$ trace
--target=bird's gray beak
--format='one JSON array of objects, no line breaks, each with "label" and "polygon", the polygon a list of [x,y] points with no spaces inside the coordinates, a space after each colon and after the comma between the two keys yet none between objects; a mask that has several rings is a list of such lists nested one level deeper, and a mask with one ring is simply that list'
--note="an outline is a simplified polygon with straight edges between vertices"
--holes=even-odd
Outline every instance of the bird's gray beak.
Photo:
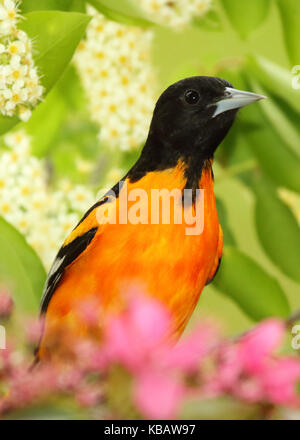
[{"label": "bird's gray beak", "polygon": [[225,88],[225,93],[224,97],[215,104],[216,106],[215,112],[213,113],[212,118],[213,118],[220,114],[229,110],[238,109],[248,105],[252,103],[266,98],[265,96],[249,92],[247,92],[228,87]]}]

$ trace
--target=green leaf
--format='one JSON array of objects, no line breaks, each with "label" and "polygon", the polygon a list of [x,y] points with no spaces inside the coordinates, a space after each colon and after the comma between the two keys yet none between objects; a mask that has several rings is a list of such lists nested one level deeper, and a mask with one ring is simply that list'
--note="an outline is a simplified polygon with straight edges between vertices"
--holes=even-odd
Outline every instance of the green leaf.
[{"label": "green leaf", "polygon": [[[296,110],[300,114],[300,89],[293,88],[293,73],[266,58],[259,56],[249,58],[249,62],[247,68],[248,73],[263,85],[266,89],[271,90],[283,99],[288,102],[290,106]],[[300,64],[300,58],[298,62]]]},{"label": "green leaf", "polygon": [[232,25],[240,35],[242,38],[246,38],[253,31],[260,26],[266,17],[269,10],[270,4],[270,0],[253,0],[249,1],[233,0],[222,0],[223,6],[226,12],[228,18]]},{"label": "green leaf", "polygon": [[276,132],[271,127],[266,125],[265,129],[262,128],[254,130],[246,135],[245,138],[250,148],[256,157],[264,172],[276,183],[281,186],[284,186],[296,192],[300,192],[300,182],[299,178],[300,164],[299,158],[288,149],[278,136]]},{"label": "green leaf", "polygon": [[22,24],[22,28],[35,42],[35,53],[36,51],[35,61],[42,77],[42,82],[47,91],[54,85],[62,74],[69,63],[79,42],[82,38],[86,28],[91,18],[85,14],[74,12],[70,13],[58,11],[42,11],[38,12],[33,12],[25,15],[26,20]]},{"label": "green leaf", "polygon": [[85,0],[22,0],[20,7],[22,14],[34,11],[41,10],[57,10],[68,11],[85,12]]},{"label": "green leaf", "polygon": [[277,184],[300,193],[300,181],[299,177],[300,169],[300,161],[299,156],[295,153],[291,149],[278,134],[274,127],[270,123],[263,112],[260,106],[256,104],[247,107],[243,109],[243,118],[258,127],[244,134],[244,138],[247,142],[249,147],[256,157],[264,172]]},{"label": "green leaf", "polygon": [[22,0],[21,5],[21,12],[22,14],[38,10],[61,10],[66,11],[70,10],[72,3],[73,0]]},{"label": "green leaf", "polygon": [[[31,149],[34,155],[42,157],[50,153],[53,148],[59,148],[60,144],[64,135],[64,125],[73,122],[76,128],[82,127],[83,132],[76,132],[76,136],[72,140],[75,146],[78,142],[82,147],[82,152],[87,153],[87,146],[83,144],[82,140],[86,138],[89,128],[88,126],[82,126],[82,120],[78,120],[78,112],[85,119],[87,118],[86,97],[80,79],[74,66],[70,64],[55,86],[33,114],[30,120],[23,126],[31,137]],[[76,159],[78,153],[75,149],[69,152],[69,156]],[[95,145],[97,141],[96,134],[93,140],[93,151],[96,153]],[[70,117],[70,108],[72,112]],[[23,128],[20,124],[20,129]]]},{"label": "green leaf", "polygon": [[239,305],[244,312],[251,318],[257,321],[272,316],[276,316],[284,318],[290,315],[290,308],[286,296],[277,280],[264,271],[254,260],[237,249],[232,247],[224,247],[223,256],[220,268],[213,283],[220,291],[228,296]]},{"label": "green leaf", "polygon": [[70,64],[64,73],[59,80],[56,86],[61,96],[64,100],[68,108],[72,109],[72,113],[77,112],[77,111],[83,113],[86,118],[87,115],[89,102],[87,97],[80,77],[77,70],[74,65],[75,64]]},{"label": "green leaf", "polygon": [[282,22],[285,41],[287,50],[290,60],[292,64],[300,64],[299,26],[300,6],[299,0],[277,0]]},{"label": "green leaf", "polygon": [[[97,143],[97,136],[99,132],[99,127],[87,118],[85,119],[80,115],[73,115],[73,117],[65,121],[60,131],[58,136],[49,148],[49,157],[55,169],[55,176],[58,178],[69,178],[74,182],[82,184],[90,182],[91,177],[89,173],[81,173],[78,167],[78,159],[86,160],[91,163],[101,163],[103,167],[107,162],[107,157],[99,158],[99,151],[95,146]],[[98,172],[94,178],[97,185],[103,177],[104,172]],[[116,156],[114,156],[114,166],[116,161]]]},{"label": "green leaf", "polygon": [[[299,177],[300,169],[299,147],[297,139],[299,134],[298,123],[299,118],[297,109],[297,105],[300,111],[298,91],[292,89],[289,82],[285,83],[286,77],[291,79],[286,70],[262,58],[252,58],[245,67],[226,69],[217,73],[233,83],[236,88],[252,91],[251,82],[255,85],[259,82],[259,86],[279,94],[281,100],[291,107],[292,121],[287,121],[286,107],[276,108],[277,114],[281,119],[275,121],[275,116],[270,114],[271,109],[265,107],[273,104],[267,92],[268,100],[248,106],[242,109],[236,122],[241,137],[238,142],[245,141],[264,172],[276,183],[300,193],[300,181]],[[272,75],[272,66],[278,73]]]},{"label": "green leaf", "polygon": [[265,251],[272,261],[288,276],[297,282],[300,282],[300,228],[294,216],[290,210],[277,196],[275,191],[268,185],[261,180],[259,180],[255,187],[256,204],[255,207],[255,218],[258,235],[262,245]]},{"label": "green leaf", "polygon": [[[42,83],[45,88],[45,94],[47,94],[57,81],[64,71],[71,59],[77,46],[84,34],[87,25],[91,18],[85,14],[73,12],[49,11],[41,11],[39,12],[32,12],[25,15],[25,20],[19,25],[35,42],[35,49],[34,58],[40,74]],[[0,116],[0,135],[9,130],[20,121],[17,117],[11,118]]]},{"label": "green leaf", "polygon": [[20,122],[20,120],[17,116],[11,117],[7,117],[0,115],[0,135],[1,135],[12,129],[14,126]]},{"label": "green leaf", "polygon": [[76,12],[80,12],[84,13],[86,10],[85,0],[72,0],[69,10],[72,11]]},{"label": "green leaf", "polygon": [[57,133],[62,124],[67,112],[65,103],[56,87],[49,93],[49,94],[45,100],[36,110],[29,122],[25,124],[27,132],[31,137],[31,149],[32,153],[39,157],[45,156]]},{"label": "green leaf", "polygon": [[218,197],[216,199],[216,203],[219,220],[220,223],[222,228],[223,234],[223,241],[225,245],[229,245],[232,246],[236,245],[236,242],[234,236],[228,223],[228,217],[226,207],[222,200]]},{"label": "green leaf", "polygon": [[16,306],[22,310],[28,312],[37,312],[46,276],[45,270],[39,258],[35,252],[26,242],[23,236],[0,216],[0,283],[8,286],[11,290]]},{"label": "green leaf", "polygon": [[[300,157],[300,132],[298,122],[299,115],[290,108],[288,113],[286,104],[282,110],[277,99],[277,101],[264,89],[254,80],[250,80],[253,92],[268,96],[268,99],[264,101],[260,101],[258,104],[269,122],[291,151]],[[291,120],[287,117],[291,115]]]},{"label": "green leaf", "polygon": [[118,1],[104,0],[88,0],[87,4],[88,3],[93,6],[96,10],[102,14],[110,20],[115,21],[122,24],[133,26],[148,27],[153,25],[154,23],[146,18],[142,11],[137,8],[133,7],[132,3],[127,0]]},{"label": "green leaf", "polygon": [[215,9],[211,9],[203,16],[198,17],[194,18],[193,22],[192,23],[196,26],[203,29],[213,31],[221,31],[223,28],[222,22],[220,16],[220,15]]},{"label": "green leaf", "polygon": [[[282,98],[277,95],[273,92],[269,92],[269,95],[274,102],[275,105],[280,109],[281,115],[280,117],[285,117],[293,127],[293,129],[297,131],[297,132],[300,137],[300,130],[299,119],[300,113],[295,110],[289,103]],[[297,153],[298,155],[300,149],[300,145],[298,144],[299,145],[293,146],[297,148]],[[285,128],[284,127],[283,132],[285,132]],[[286,124],[284,121],[284,125]],[[287,134],[284,135],[287,136]]]}]

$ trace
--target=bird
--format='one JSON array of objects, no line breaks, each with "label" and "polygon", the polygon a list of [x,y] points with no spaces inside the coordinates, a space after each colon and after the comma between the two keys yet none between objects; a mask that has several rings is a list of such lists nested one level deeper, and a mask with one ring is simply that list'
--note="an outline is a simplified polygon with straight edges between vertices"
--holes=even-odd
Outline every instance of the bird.
[{"label": "bird", "polygon": [[[36,360],[50,360],[60,356],[62,343],[66,334],[72,334],[77,340],[87,335],[87,326],[78,311],[78,305],[89,301],[97,318],[97,337],[101,338],[101,327],[109,317],[123,311],[130,291],[133,296],[145,291],[149,297],[161,302],[170,312],[173,322],[173,332],[177,339],[186,326],[197,304],[203,288],[213,280],[220,266],[223,245],[222,230],[218,217],[214,192],[214,177],[212,168],[214,153],[231,128],[240,108],[264,98],[264,96],[234,88],[232,84],[221,78],[205,76],[193,76],[181,80],[169,86],[161,95],[156,103],[147,138],[138,159],[121,181],[91,207],[63,243],[49,272],[42,297],[40,313],[43,320],[43,330],[36,352]],[[171,192],[176,189],[168,221],[163,221],[163,214],[154,212],[154,222],[146,216],[153,213],[150,197],[153,190]],[[200,222],[200,232],[194,232],[186,214],[194,215],[194,220]],[[181,223],[175,219],[175,214],[182,214],[184,219]],[[189,194],[188,201],[183,203],[185,193]],[[196,209],[198,205],[203,207],[200,211]],[[139,193],[142,200],[137,203]],[[132,214],[129,222],[129,210]]]}]

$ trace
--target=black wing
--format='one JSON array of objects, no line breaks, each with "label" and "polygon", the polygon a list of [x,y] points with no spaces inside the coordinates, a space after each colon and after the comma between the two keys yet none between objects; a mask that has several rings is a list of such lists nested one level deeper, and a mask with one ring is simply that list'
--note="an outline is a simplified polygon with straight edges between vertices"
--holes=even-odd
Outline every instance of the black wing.
[{"label": "black wing", "polygon": [[41,312],[43,315],[46,311],[53,294],[62,278],[66,268],[68,266],[85,250],[90,243],[94,237],[96,233],[98,228],[94,227],[82,235],[77,237],[71,242],[61,248],[58,253],[48,275],[45,286],[42,298],[41,305]]}]

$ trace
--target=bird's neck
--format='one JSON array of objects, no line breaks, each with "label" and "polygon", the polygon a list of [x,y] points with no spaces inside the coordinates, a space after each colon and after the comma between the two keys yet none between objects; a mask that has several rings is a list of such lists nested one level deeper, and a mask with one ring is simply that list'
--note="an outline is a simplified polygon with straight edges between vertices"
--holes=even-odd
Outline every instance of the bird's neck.
[{"label": "bird's neck", "polygon": [[198,189],[201,178],[203,172],[211,172],[213,179],[212,169],[213,155],[211,154],[204,156],[201,152],[201,147],[194,149],[194,152],[189,152],[182,154],[179,149],[172,148],[172,145],[162,145],[159,136],[155,136],[155,133],[150,131],[149,135],[140,157],[136,163],[128,173],[126,177],[132,182],[136,182],[145,176],[147,173],[155,171],[160,171],[177,168],[179,165],[184,171],[184,176],[186,183],[184,188],[191,189]]}]

